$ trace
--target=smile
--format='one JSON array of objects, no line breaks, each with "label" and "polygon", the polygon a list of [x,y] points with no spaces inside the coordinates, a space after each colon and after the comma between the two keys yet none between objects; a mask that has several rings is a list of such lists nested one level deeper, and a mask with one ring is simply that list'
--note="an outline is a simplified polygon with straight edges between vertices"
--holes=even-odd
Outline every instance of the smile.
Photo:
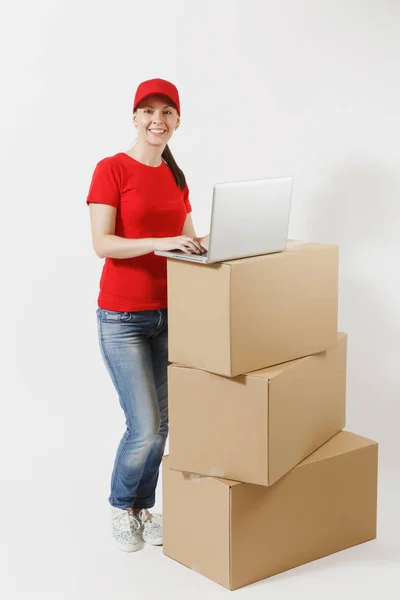
[{"label": "smile", "polygon": [[149,132],[153,134],[153,135],[160,136],[165,135],[163,134],[167,131],[165,130],[153,130],[149,129]]}]

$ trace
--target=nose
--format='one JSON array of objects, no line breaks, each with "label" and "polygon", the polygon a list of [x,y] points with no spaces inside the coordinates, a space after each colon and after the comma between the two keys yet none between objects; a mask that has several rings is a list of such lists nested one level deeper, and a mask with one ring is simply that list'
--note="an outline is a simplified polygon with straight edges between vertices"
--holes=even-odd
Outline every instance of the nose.
[{"label": "nose", "polygon": [[162,114],[162,110],[159,111],[155,110],[153,116],[153,120],[154,122],[161,121],[162,123],[162,117],[161,119]]}]

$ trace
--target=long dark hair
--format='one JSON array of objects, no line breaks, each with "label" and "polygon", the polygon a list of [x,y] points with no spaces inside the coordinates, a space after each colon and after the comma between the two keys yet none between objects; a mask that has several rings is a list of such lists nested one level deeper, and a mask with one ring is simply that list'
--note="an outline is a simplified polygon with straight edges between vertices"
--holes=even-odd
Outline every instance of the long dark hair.
[{"label": "long dark hair", "polygon": [[[162,153],[162,157],[168,165],[172,172],[174,176],[176,183],[180,187],[182,191],[186,188],[186,180],[185,176],[183,172],[177,164],[169,147],[167,143],[164,150]],[[135,109],[134,113],[138,112]],[[177,107],[174,105],[175,109]]]},{"label": "long dark hair", "polygon": [[185,176],[183,172],[177,164],[169,147],[167,143],[161,157],[166,161],[166,162],[170,168],[175,178],[177,185],[184,191],[186,185],[186,181]]}]

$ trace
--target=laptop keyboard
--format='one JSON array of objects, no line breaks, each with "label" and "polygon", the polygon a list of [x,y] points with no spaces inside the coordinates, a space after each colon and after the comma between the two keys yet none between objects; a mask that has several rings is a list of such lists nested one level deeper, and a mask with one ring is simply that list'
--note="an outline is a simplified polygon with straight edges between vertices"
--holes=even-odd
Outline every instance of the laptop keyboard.
[{"label": "laptop keyboard", "polygon": [[176,254],[188,255],[200,256],[208,256],[208,251],[206,251],[202,253],[198,253],[194,251],[189,251],[191,252],[187,253],[181,250],[174,250],[170,252],[172,252]]}]

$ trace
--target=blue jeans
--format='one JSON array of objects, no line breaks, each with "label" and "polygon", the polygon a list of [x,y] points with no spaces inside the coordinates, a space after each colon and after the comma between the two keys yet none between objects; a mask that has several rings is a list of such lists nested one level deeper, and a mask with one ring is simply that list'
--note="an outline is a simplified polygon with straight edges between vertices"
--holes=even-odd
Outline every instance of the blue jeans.
[{"label": "blue jeans", "polygon": [[155,492],[159,475],[159,470],[168,433],[168,400],[167,379],[168,355],[168,321],[167,308],[128,312],[114,311],[96,308],[98,336],[102,357],[119,397],[119,401],[125,415],[126,429],[118,446],[111,479],[111,492],[108,500],[111,505],[120,508],[132,506],[136,508],[152,508],[155,503]]}]

